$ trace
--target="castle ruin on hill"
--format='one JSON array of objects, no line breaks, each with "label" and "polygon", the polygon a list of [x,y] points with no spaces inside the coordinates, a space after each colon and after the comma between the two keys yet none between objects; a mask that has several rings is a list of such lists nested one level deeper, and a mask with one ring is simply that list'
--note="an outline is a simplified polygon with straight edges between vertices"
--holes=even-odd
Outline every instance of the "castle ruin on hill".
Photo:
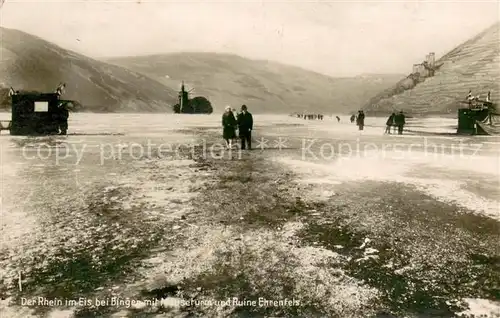
[{"label": "castle ruin on hill", "polygon": [[436,69],[435,58],[435,54],[434,52],[430,52],[425,58],[423,62],[418,64],[414,64],[413,67],[412,74],[417,74],[421,77],[425,78],[426,77],[430,77],[434,76],[434,73]]}]

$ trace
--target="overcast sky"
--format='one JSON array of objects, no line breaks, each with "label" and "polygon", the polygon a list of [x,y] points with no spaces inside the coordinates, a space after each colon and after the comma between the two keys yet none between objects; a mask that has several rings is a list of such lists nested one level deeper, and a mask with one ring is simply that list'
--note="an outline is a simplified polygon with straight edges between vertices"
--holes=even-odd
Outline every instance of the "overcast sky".
[{"label": "overcast sky", "polygon": [[228,52],[256,59],[268,59],[296,65],[334,76],[348,76],[366,73],[409,73],[413,64],[421,61],[428,52],[434,51],[437,58],[461,43],[499,20],[499,1],[476,1],[472,2],[454,1],[343,1],[166,1],[122,1],[96,0],[78,1],[6,0],[0,11],[0,25],[21,30],[44,38],[61,46],[93,57],[143,55],[153,53],[188,51]]}]

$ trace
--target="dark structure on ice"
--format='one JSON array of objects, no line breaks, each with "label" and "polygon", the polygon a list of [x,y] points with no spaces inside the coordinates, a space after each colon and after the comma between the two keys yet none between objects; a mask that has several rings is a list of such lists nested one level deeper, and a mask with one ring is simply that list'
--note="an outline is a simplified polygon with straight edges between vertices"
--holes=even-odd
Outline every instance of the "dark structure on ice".
[{"label": "dark structure on ice", "polygon": [[458,124],[457,133],[460,134],[483,135],[496,135],[500,134],[500,113],[498,112],[497,105],[489,100],[485,101],[471,98],[469,100],[462,103],[467,103],[469,107],[465,108],[460,108],[458,111]]},{"label": "dark structure on ice", "polygon": [[61,100],[60,98],[66,85],[61,83],[54,93],[42,93],[34,91],[16,91],[12,88],[8,91],[11,99],[11,121],[8,123],[2,123],[2,129],[9,129],[11,135],[20,135],[31,136],[42,135],[67,134],[67,121],[69,114],[68,108],[73,105],[78,105],[78,103],[70,100]]},{"label": "dark structure on ice", "polygon": [[185,91],[184,81],[183,83],[182,81],[181,90],[179,93],[179,103],[173,106],[174,113],[195,114],[210,114],[213,112],[213,108],[210,102],[207,98],[200,96],[196,97],[192,99],[189,99],[189,91]]}]

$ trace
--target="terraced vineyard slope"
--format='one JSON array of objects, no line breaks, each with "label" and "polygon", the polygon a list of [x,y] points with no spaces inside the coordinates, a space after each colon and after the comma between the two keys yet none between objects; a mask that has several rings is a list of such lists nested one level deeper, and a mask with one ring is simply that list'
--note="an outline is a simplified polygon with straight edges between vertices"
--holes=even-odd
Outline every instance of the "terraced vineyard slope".
[{"label": "terraced vineyard slope", "polygon": [[499,36],[500,24],[499,22],[454,49],[436,61],[438,65],[442,64],[433,77],[426,78],[424,82],[420,83],[413,88],[401,92],[400,85],[396,85],[378,94],[363,107],[368,113],[386,113],[395,110],[403,110],[408,113],[419,114],[438,114],[455,113],[460,106],[460,101],[464,100],[471,89],[474,96],[480,95],[483,100],[490,90],[492,101],[498,101],[500,97],[500,40]]}]

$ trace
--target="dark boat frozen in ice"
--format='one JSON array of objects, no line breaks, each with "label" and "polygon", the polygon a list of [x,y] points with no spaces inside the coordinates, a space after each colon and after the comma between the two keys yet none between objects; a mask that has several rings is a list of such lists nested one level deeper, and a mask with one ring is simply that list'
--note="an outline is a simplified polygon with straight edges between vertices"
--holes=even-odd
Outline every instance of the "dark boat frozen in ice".
[{"label": "dark boat frozen in ice", "polygon": [[3,130],[9,130],[11,135],[31,136],[60,134],[61,119],[67,116],[68,108],[78,103],[74,101],[61,99],[61,96],[64,92],[65,84],[61,83],[53,93],[44,93],[33,91],[17,91],[10,87],[9,94],[11,101],[11,121],[0,121],[0,128]]}]

